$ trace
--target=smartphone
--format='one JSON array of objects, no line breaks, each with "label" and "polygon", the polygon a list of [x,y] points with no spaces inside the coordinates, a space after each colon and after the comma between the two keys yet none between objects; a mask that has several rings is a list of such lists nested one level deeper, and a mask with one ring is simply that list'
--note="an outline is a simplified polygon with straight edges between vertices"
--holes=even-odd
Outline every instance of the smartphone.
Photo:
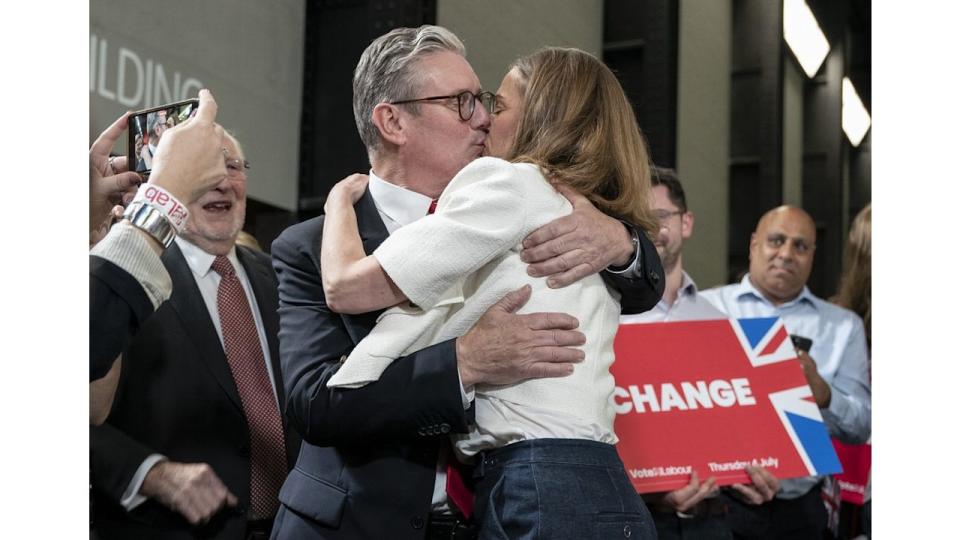
[{"label": "smartphone", "polygon": [[809,353],[813,343],[812,339],[805,337],[791,334],[790,337],[796,349],[804,351],[805,353]]},{"label": "smartphone", "polygon": [[166,130],[194,116],[199,106],[199,99],[195,98],[134,112],[128,118],[128,166],[144,178],[148,177],[152,168],[152,159],[161,138]]}]

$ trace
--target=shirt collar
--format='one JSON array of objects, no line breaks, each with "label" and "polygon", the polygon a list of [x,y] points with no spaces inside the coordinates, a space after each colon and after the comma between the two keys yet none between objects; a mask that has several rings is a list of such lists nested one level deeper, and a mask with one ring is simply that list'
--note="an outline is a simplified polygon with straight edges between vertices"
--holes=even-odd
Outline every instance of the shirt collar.
[{"label": "shirt collar", "polygon": [[[182,237],[178,236],[175,239],[189,267],[196,278],[201,279],[207,276],[211,268],[216,256],[205,251]],[[236,254],[236,247],[233,246],[227,256],[233,266],[236,269],[240,268],[240,264]]]},{"label": "shirt collar", "polygon": [[378,210],[400,225],[405,226],[427,215],[432,199],[426,196],[393,184],[377,176],[371,169],[369,173],[369,181],[368,185],[370,193],[373,198]]},{"label": "shirt collar", "polygon": [[698,293],[698,289],[695,283],[689,275],[684,271],[682,271],[682,280],[679,292],[680,295],[689,296],[693,296]]},{"label": "shirt collar", "polygon": [[[772,306],[775,305],[765,297],[751,282],[749,272],[742,278],[735,296],[739,299],[746,295],[750,295]],[[786,308],[799,303],[804,302],[818,309],[817,299],[809,290],[806,284],[797,297],[776,307],[782,308]]]}]

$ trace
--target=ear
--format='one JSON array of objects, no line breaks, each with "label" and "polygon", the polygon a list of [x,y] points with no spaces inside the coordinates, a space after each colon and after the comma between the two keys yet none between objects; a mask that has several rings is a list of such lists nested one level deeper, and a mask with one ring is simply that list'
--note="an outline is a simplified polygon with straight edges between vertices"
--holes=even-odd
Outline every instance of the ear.
[{"label": "ear", "polygon": [[751,233],[751,234],[749,246],[749,257],[751,261],[752,259],[753,253],[756,246],[757,240],[757,236],[756,232]]},{"label": "ear", "polygon": [[685,239],[689,239],[692,235],[694,226],[694,214],[689,211],[681,215],[681,238]]},{"label": "ear", "polygon": [[380,103],[372,110],[371,120],[378,129],[383,140],[398,146],[404,144],[406,138],[403,128],[403,122],[398,107],[387,103]]}]

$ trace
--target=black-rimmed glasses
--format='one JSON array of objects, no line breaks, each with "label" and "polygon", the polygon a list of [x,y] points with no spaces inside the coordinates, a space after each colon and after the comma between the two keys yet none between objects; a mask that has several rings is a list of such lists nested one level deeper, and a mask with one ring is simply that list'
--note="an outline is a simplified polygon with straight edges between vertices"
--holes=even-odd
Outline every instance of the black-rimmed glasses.
[{"label": "black-rimmed glasses", "polygon": [[493,108],[496,98],[494,94],[487,91],[474,94],[469,91],[464,91],[458,94],[394,101],[389,104],[403,104],[419,102],[434,101],[456,99],[458,107],[458,113],[462,121],[467,121],[471,119],[474,114],[477,100],[479,100],[484,108],[489,112]]}]

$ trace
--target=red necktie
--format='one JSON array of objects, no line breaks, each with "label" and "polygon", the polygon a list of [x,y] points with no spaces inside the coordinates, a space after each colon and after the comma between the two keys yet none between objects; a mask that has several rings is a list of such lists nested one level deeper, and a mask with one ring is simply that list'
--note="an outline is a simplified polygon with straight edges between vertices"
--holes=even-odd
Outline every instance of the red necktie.
[{"label": "red necktie", "polygon": [[474,506],[474,492],[465,484],[463,471],[460,469],[464,466],[457,459],[453,452],[448,452],[446,491],[448,498],[452,505],[459,509],[465,518],[469,518],[472,514]]},{"label": "red necktie", "polygon": [[221,276],[218,288],[217,304],[226,357],[236,384],[250,432],[250,476],[251,512],[254,518],[268,518],[274,516],[278,507],[278,494],[287,472],[282,422],[277,403],[269,378],[257,329],[247,297],[230,261],[225,256],[217,256],[211,267]]},{"label": "red necktie", "polygon": [[433,214],[435,212],[438,200],[437,199],[433,199],[428,209],[427,215]]}]

